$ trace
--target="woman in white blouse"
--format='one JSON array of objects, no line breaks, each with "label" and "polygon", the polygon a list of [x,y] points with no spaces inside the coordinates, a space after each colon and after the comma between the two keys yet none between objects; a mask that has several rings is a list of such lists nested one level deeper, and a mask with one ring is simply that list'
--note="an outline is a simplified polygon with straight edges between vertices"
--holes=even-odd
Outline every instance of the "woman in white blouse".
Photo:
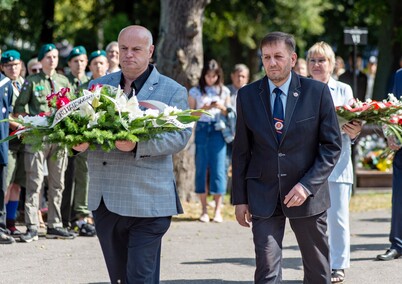
[{"label": "woman in white blouse", "polygon": [[[327,212],[328,216],[327,218],[329,235],[330,255],[332,273],[331,278],[331,283],[343,283],[345,276],[344,269],[349,268],[350,264],[350,240],[349,217],[349,203],[352,189],[353,179],[353,167],[351,157],[351,141],[357,137],[361,130],[361,123],[357,121],[352,121],[345,124],[341,127],[342,133],[342,151],[338,162],[328,180],[330,193],[331,205]],[[321,81],[327,84],[330,90],[335,107],[345,105],[349,105],[353,99],[353,93],[351,87],[344,83],[337,81],[331,77],[335,66],[335,55],[331,47],[326,42],[318,42],[311,47],[308,51],[307,57],[308,69],[309,74],[313,79]]]},{"label": "woman in white blouse", "polygon": [[195,136],[196,152],[195,159],[196,171],[195,184],[196,188],[195,192],[199,195],[202,206],[202,212],[199,220],[202,222],[210,222],[207,210],[207,201],[208,189],[210,194],[214,196],[215,204],[215,209],[213,221],[218,223],[222,222],[221,208],[223,195],[226,193],[226,187],[227,179],[225,162],[226,160],[226,144],[221,130],[226,127],[222,117],[227,115],[227,109],[230,104],[230,91],[223,83],[223,73],[221,68],[215,60],[210,60],[203,68],[199,82],[199,86],[191,88],[189,92],[189,104],[191,109],[205,109],[211,116],[203,114],[197,123],[195,131]]}]

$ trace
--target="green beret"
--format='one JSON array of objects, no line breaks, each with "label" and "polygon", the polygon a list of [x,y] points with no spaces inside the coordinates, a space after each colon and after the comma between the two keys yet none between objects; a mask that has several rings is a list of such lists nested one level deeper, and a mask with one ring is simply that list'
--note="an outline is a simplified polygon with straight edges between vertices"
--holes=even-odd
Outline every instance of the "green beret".
[{"label": "green beret", "polygon": [[90,55],[88,60],[88,64],[90,64],[93,59],[99,56],[102,56],[107,57],[107,55],[105,51],[103,50],[96,50],[98,51],[93,51]]},{"label": "green beret", "polygon": [[42,45],[42,46],[39,51],[38,57],[38,61],[41,61],[49,51],[56,49],[56,46],[53,44],[46,44]]},{"label": "green beret", "polygon": [[81,46],[77,46],[73,48],[67,57],[67,61],[69,61],[73,58],[80,55],[86,55],[87,53],[85,47]]},{"label": "green beret", "polygon": [[3,53],[2,52],[1,58],[1,62],[2,64],[7,63],[11,61],[18,60],[20,60],[21,57],[19,52],[15,50],[8,50]]}]

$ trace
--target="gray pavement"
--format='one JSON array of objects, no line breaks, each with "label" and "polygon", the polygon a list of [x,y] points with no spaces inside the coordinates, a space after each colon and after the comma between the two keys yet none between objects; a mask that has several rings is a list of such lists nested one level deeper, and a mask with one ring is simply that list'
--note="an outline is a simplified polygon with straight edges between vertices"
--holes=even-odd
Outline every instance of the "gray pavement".
[{"label": "gray pavement", "polygon": [[[163,242],[161,272],[161,283],[165,284],[252,283],[254,268],[254,257],[251,230],[241,227],[235,222],[229,221],[219,224],[212,223],[204,224],[197,221],[174,221]],[[79,237],[74,240],[48,240],[42,237],[37,242],[29,243],[18,243],[11,245],[0,245],[0,283],[110,283],[98,241],[96,237]],[[385,251],[389,245],[388,238],[390,226],[390,210],[385,210],[351,214],[351,268],[346,271],[346,283],[402,283],[402,259],[385,262],[373,261],[376,255]],[[292,230],[287,226],[284,242],[283,283],[302,283],[303,273],[300,255]]]}]

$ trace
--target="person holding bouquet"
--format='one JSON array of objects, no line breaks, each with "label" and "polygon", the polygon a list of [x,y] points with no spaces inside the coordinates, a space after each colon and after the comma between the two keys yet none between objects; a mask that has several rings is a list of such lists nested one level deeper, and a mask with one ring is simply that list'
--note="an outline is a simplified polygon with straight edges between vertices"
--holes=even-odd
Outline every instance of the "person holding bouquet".
[{"label": "person holding bouquet", "polygon": [[[331,266],[332,271],[331,280],[332,283],[343,283],[345,276],[344,269],[349,268],[350,264],[350,240],[349,217],[349,203],[352,191],[353,177],[353,168],[351,156],[351,141],[357,137],[361,130],[361,123],[357,121],[352,121],[342,125],[342,150],[340,158],[328,179],[331,206],[328,210],[327,220],[328,224],[330,252]],[[333,71],[335,67],[335,55],[330,45],[324,42],[317,42],[307,52],[308,71],[311,77],[328,85],[334,105],[339,106],[348,105],[353,98],[353,92],[350,86],[344,83],[335,80],[332,76]]]},{"label": "person holding bouquet", "polygon": [[[183,149],[191,136],[191,128],[186,128],[180,131],[166,132],[152,139],[135,143],[130,141],[115,141],[116,148],[107,153],[101,149],[101,145],[91,145],[96,148],[88,151],[88,164],[90,180],[88,207],[92,210],[96,229],[107,267],[111,283],[159,283],[161,244],[162,238],[169,228],[172,216],[183,212],[177,192],[173,170],[173,155]],[[152,34],[146,27],[135,25],[122,29],[118,38],[121,71],[114,72],[90,82],[90,88],[98,84],[107,84],[115,87],[120,86],[128,97],[137,96],[138,101],[153,100],[182,109],[188,109],[186,89],[175,81],[159,73],[155,66],[150,63],[154,49]],[[74,146],[74,150],[83,151],[89,148],[88,142]]]},{"label": "person holding bouquet", "polygon": [[[400,258],[402,255],[402,154],[401,143],[397,141],[396,136],[388,136],[387,141],[390,148],[395,151],[395,155],[393,161],[392,184],[392,204],[391,227],[389,238],[391,245],[389,249],[387,249],[385,253],[377,255],[376,260],[387,261]],[[394,96],[399,99],[402,95],[402,69],[399,69],[395,74],[393,92]]]}]

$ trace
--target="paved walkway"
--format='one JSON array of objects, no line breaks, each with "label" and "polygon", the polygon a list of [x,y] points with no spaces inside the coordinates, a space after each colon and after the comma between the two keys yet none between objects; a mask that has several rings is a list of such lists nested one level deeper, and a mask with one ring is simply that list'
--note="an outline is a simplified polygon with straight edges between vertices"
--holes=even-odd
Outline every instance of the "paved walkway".
[{"label": "paved walkway", "polygon": [[[243,283],[252,284],[254,268],[254,256],[252,238],[250,230],[239,226],[236,222],[225,222],[221,224],[180,221],[174,221],[164,240],[162,252],[161,284],[198,284],[223,283],[228,284]],[[49,240],[42,238],[35,242],[29,244],[21,243],[0,246],[0,283],[82,283],[101,284],[110,283],[97,238],[79,237],[74,240]],[[390,211],[371,211],[363,213],[355,213],[351,215],[352,246],[351,268],[346,271],[347,283],[384,284],[401,283],[402,275],[402,259],[386,262],[373,261],[376,255],[385,251],[388,246],[388,236],[390,225]],[[303,272],[300,255],[293,233],[288,226],[284,242],[284,258],[283,283],[302,283]]]}]

